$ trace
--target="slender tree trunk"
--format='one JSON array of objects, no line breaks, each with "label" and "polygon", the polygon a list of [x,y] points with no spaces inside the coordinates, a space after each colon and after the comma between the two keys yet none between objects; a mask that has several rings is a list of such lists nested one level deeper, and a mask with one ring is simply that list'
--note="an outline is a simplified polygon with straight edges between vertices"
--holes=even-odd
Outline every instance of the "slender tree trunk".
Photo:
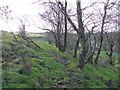
[{"label": "slender tree trunk", "polygon": [[94,61],[94,64],[97,64],[98,62],[98,61],[100,54],[102,46],[103,40],[103,34],[105,21],[106,17],[107,9],[107,5],[105,5],[104,10],[104,15],[102,21],[101,32],[100,41],[100,45],[98,50],[97,55]]},{"label": "slender tree trunk", "polygon": [[65,51],[67,46],[67,1],[65,0],[65,15],[64,13],[65,19],[65,28],[64,41],[64,50],[62,51]]},{"label": "slender tree trunk", "polygon": [[76,45],[74,52],[74,53],[73,57],[77,57],[77,52],[79,45],[80,40],[78,39],[80,39],[78,35],[78,37]]},{"label": "slender tree trunk", "polygon": [[81,4],[81,0],[77,0],[77,15],[78,23],[78,27],[80,38],[80,45],[81,43],[80,50],[79,63],[78,67],[82,69],[84,68],[86,57],[86,46],[85,35],[84,28],[82,20],[82,15]]},{"label": "slender tree trunk", "polygon": [[54,34],[55,40],[56,47],[58,47],[58,45],[57,36],[55,35]]},{"label": "slender tree trunk", "polygon": [[58,2],[58,10],[57,21],[58,19],[57,24],[57,40],[59,51],[63,51],[63,49],[61,37],[61,21],[60,12],[61,14],[59,4]]},{"label": "slender tree trunk", "polygon": [[[94,64],[97,64],[98,62],[98,61],[100,54],[102,46],[103,39],[101,37],[100,45],[98,50],[97,55],[94,61]],[[101,34],[101,36],[102,36],[102,35]]]},{"label": "slender tree trunk", "polygon": [[110,48],[110,53],[108,57],[108,63],[112,65],[113,63],[112,62],[113,50],[114,45],[111,45]]}]

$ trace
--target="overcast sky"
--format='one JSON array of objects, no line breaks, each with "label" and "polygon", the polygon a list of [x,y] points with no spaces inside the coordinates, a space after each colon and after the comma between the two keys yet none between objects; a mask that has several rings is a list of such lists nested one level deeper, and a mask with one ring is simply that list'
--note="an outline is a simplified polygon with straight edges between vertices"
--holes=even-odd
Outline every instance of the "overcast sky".
[{"label": "overcast sky", "polygon": [[[37,5],[31,4],[36,0],[0,0],[0,6],[4,6],[8,5],[10,9],[11,10],[12,10],[11,16],[13,17],[17,17],[16,16],[21,18],[22,16],[29,15],[33,17],[35,17],[38,12],[37,9]],[[17,31],[19,27],[19,24],[15,24],[19,22],[13,22],[12,20],[10,21],[9,19],[9,24],[12,30],[13,31]],[[1,29],[4,30],[2,29],[9,31],[10,31],[2,19],[0,19],[0,25],[3,27],[0,27],[0,31]],[[36,28],[32,26],[33,27],[29,27],[25,28],[30,30],[28,31],[33,31],[31,30]]]},{"label": "overcast sky", "polygon": [[[38,0],[0,0],[0,6],[3,6],[8,5],[9,7],[12,11],[12,17],[16,17],[16,16],[21,18],[23,16],[27,16],[31,17],[36,21],[34,22],[38,22],[40,23],[37,23],[37,26],[40,25],[42,26],[42,22],[41,24],[39,21],[40,19],[41,18],[37,17],[37,13],[44,10],[42,8],[40,5],[37,5],[32,3]],[[11,20],[9,20],[9,24],[12,31],[18,31],[19,25],[18,23],[20,22],[15,22],[14,20],[14,22]],[[31,26],[27,26],[26,30],[30,32],[37,32],[42,31],[38,29],[34,26],[32,24]],[[0,30],[5,30],[10,31],[2,19],[0,17]],[[88,5],[88,4],[93,2],[95,1],[99,1],[97,0],[82,0],[82,7],[84,7]],[[71,4],[71,6],[76,7],[76,0],[68,0]],[[105,1],[103,0],[98,0],[101,1]]]}]

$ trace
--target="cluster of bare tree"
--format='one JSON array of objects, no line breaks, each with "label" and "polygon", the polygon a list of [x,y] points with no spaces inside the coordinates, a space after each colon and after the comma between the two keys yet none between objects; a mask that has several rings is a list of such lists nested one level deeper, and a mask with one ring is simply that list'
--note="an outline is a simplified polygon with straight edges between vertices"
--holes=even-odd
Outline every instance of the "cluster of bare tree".
[{"label": "cluster of bare tree", "polygon": [[[115,1],[111,2],[109,1],[111,0],[107,0],[103,2],[95,2],[83,8],[82,6],[81,8],[81,0],[76,0],[76,8],[70,8],[68,3],[67,0],[64,0],[64,2],[59,1],[61,0],[56,0],[53,2],[50,0],[47,2],[43,2],[42,5],[46,7],[45,8],[44,12],[40,13],[39,14],[39,15],[45,22],[46,23],[45,28],[42,28],[38,27],[38,28],[49,31],[52,35],[54,38],[55,44],[57,48],[58,46],[59,51],[65,52],[68,48],[69,49],[68,41],[70,41],[71,37],[68,37],[70,33],[74,33],[76,35],[77,39],[75,42],[76,43],[74,49],[73,53],[73,57],[77,57],[78,53],[79,55],[79,63],[78,67],[80,68],[84,68],[84,65],[89,62],[93,64],[98,64],[98,62],[100,55],[101,50],[104,50],[106,53],[108,57],[108,63],[112,64],[112,60],[113,52],[116,45],[117,47],[118,30],[118,17],[119,15],[118,10],[118,6],[116,2]],[[6,7],[0,7],[0,16],[5,22],[8,26],[10,28],[8,24],[8,20],[10,17],[11,9],[10,11],[8,6],[4,6]],[[25,36],[26,34],[26,22],[29,22],[29,20],[25,18],[27,17],[19,18],[17,16],[17,20],[20,21],[21,24],[19,28],[20,29],[20,33],[18,33],[22,36]],[[14,39],[15,37],[17,41],[17,39],[13,33]],[[95,58],[92,57],[95,55]],[[36,45],[34,42],[33,43]],[[79,54],[78,52],[79,50]]]},{"label": "cluster of bare tree", "polygon": [[[111,65],[112,63],[112,57],[114,45],[116,45],[117,41],[118,33],[117,28],[118,18],[117,20],[118,15],[118,11],[117,4],[114,2],[110,2],[110,0],[106,0],[106,2],[95,2],[88,6],[83,8],[81,6],[81,0],[77,0],[76,3],[76,9],[75,14],[71,14],[72,9],[70,8],[68,8],[68,3],[66,0],[63,2],[59,1],[61,0],[56,0],[55,2],[51,2],[51,1],[42,3],[46,7],[47,7],[44,13],[41,13],[39,14],[42,19],[48,24],[52,27],[50,28],[41,28],[50,32],[51,32],[54,37],[55,41],[56,47],[58,47],[59,51],[61,51],[65,52],[68,47],[67,43],[68,45],[67,40],[68,42],[70,38],[67,37],[68,33],[74,33],[75,31],[77,36],[76,45],[74,49],[74,57],[78,57],[77,56],[78,47],[80,47],[79,52],[79,63],[78,67],[80,68],[84,68],[84,65],[88,62],[92,63],[93,64],[98,64],[98,62],[100,55],[101,50],[104,50],[108,56],[108,61]],[[87,11],[91,9],[92,12],[88,13],[86,13]],[[102,45],[107,42],[106,46]],[[71,29],[73,29],[73,32],[71,32],[70,28]],[[98,35],[97,36],[94,34],[98,33]],[[97,57],[93,58],[93,56],[94,55]],[[110,49],[106,48],[109,47]]]}]

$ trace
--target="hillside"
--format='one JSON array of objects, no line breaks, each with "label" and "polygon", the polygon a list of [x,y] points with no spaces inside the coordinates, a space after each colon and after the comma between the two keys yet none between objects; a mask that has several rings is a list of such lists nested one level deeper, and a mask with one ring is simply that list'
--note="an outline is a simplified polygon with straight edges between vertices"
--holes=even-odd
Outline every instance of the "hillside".
[{"label": "hillside", "polygon": [[[35,39],[34,37],[33,41],[40,47],[36,47],[35,44],[18,36],[15,37],[17,37],[17,41],[15,41],[15,40],[11,34],[6,32],[3,32],[2,39],[2,55],[3,59],[2,62],[2,85],[3,89],[6,88],[118,88],[119,83],[118,82],[118,68],[110,65],[102,65],[98,64],[97,66],[94,66],[90,64],[86,64],[84,70],[82,70],[78,69],[77,65],[78,59],[71,56],[66,53],[60,52],[58,50],[54,45],[49,45],[47,41],[40,39]],[[102,53],[101,56],[103,56],[104,57]]]}]

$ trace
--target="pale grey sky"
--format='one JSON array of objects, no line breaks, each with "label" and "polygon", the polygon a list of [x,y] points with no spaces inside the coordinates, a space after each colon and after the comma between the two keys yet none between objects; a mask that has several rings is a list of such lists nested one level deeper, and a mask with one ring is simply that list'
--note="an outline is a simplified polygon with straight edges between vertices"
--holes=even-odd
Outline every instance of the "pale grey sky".
[{"label": "pale grey sky", "polygon": [[[21,18],[22,16],[29,15],[34,18],[36,19],[36,14],[38,13],[37,9],[37,5],[31,4],[36,0],[0,0],[0,6],[3,6],[8,5],[9,7],[12,11],[11,15],[12,14],[11,16],[13,17],[17,17],[16,16],[20,18]],[[9,22],[8,22],[10,27],[12,30],[13,31],[18,31],[19,26],[20,25],[16,23],[20,23],[15,21],[9,20]],[[0,25],[3,27],[0,27],[0,31],[2,29],[9,31],[11,31],[9,29],[6,25],[4,21],[0,18]],[[32,29],[36,29],[36,28],[32,26],[30,27],[25,28],[28,29],[30,32],[34,30]]]},{"label": "pale grey sky", "polygon": [[[35,21],[37,25],[37,26],[41,26],[42,28],[42,23],[39,22],[41,22],[39,17],[37,17],[37,13],[41,11],[43,11],[41,6],[35,4],[31,4],[36,1],[38,0],[0,0],[0,6],[3,6],[8,5],[12,11],[12,15],[10,16],[15,17],[16,17],[16,16],[21,18],[23,16],[27,16],[32,17]],[[19,22],[17,21],[8,20],[10,21],[8,22],[10,27],[12,30],[13,31],[19,31]],[[41,32],[41,30],[37,29],[35,26],[31,25],[32,26],[27,26],[26,29],[28,32]],[[84,7],[91,3],[95,1],[106,1],[104,0],[81,0],[82,2],[82,7]],[[0,18],[0,23],[1,27],[0,25],[0,30],[5,30],[10,31],[3,20]],[[76,0],[69,0],[67,1],[71,3],[71,6],[76,7]],[[115,0],[110,0],[113,1]],[[61,0],[63,1],[65,0]]]}]

